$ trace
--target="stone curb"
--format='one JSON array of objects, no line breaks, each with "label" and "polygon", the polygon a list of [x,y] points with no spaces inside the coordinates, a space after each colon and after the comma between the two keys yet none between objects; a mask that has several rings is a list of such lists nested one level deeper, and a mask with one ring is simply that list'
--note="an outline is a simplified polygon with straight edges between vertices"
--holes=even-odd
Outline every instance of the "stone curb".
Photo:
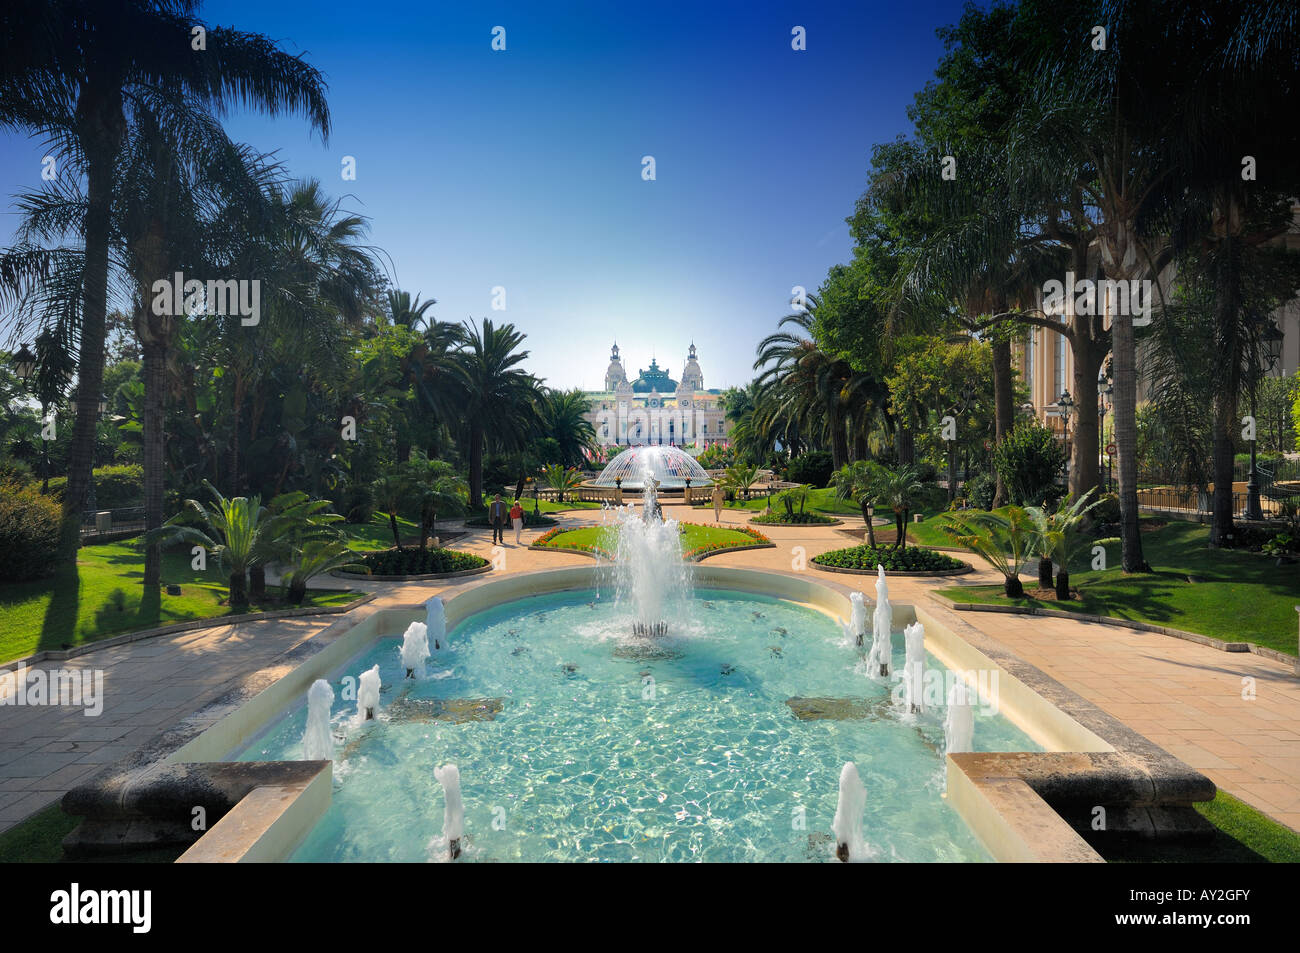
[{"label": "stone curb", "polygon": [[1067,611],[1025,606],[1008,606],[977,603],[960,603],[946,595],[935,592],[930,594],[932,599],[941,600],[945,606],[954,610],[1038,616],[1117,626],[1164,635],[1192,642],[1227,653],[1250,653],[1291,666],[1300,677],[1300,659],[1277,650],[1250,642],[1229,642],[1201,634],[1141,621]]},{"label": "stone curb", "polygon": [[106,648],[202,628],[212,628],[250,621],[269,620],[327,614],[342,614],[369,602],[377,598],[378,593],[368,593],[340,606],[310,607],[193,620],[181,623],[123,634],[66,650],[46,650],[30,656],[0,664],[0,672],[13,670],[48,660],[65,660]]}]

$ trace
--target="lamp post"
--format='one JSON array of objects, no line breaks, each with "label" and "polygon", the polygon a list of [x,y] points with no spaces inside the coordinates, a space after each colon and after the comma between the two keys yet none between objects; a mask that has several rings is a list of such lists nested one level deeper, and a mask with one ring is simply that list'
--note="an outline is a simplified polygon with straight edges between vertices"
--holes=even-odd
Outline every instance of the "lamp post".
[{"label": "lamp post", "polygon": [[[1251,385],[1250,398],[1252,420],[1256,420],[1257,385],[1260,377],[1271,372],[1280,359],[1281,347],[1284,335],[1270,319],[1256,311],[1250,318],[1252,325],[1260,328],[1260,332],[1252,336]],[[1263,520],[1256,456],[1257,440],[1250,440],[1250,468],[1247,486],[1247,501],[1245,515],[1246,520]]]},{"label": "lamp post", "polygon": [[1070,418],[1076,406],[1075,402],[1068,390],[1064,390],[1058,398],[1057,404],[1064,421],[1063,432],[1065,446],[1067,473],[1068,473],[1070,454],[1070,437],[1069,428]]}]

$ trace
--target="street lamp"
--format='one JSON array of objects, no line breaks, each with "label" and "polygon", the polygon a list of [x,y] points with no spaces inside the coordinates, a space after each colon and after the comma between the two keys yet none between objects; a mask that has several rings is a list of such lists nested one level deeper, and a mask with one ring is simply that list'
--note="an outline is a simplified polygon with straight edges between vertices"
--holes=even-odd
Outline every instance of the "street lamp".
[{"label": "street lamp", "polygon": [[[1113,385],[1109,376],[1099,381],[1098,393],[1099,437],[1101,442],[1105,442],[1104,420],[1108,410],[1113,392]],[[1106,453],[1106,492],[1110,492],[1111,472],[1111,458],[1109,453]]]},{"label": "street lamp", "polygon": [[1058,398],[1057,404],[1063,419],[1063,432],[1067,465],[1068,469],[1070,454],[1070,437],[1069,428],[1070,418],[1076,406],[1075,402],[1067,388]]},{"label": "street lamp", "polygon": [[22,380],[25,389],[36,366],[36,357],[24,343],[18,352],[11,357],[17,376]]},{"label": "street lamp", "polygon": [[[1252,339],[1252,363],[1250,399],[1252,420],[1256,420],[1256,406],[1258,378],[1271,372],[1280,359],[1284,335],[1272,321],[1259,312],[1253,312],[1249,319],[1252,325],[1262,329]],[[1245,520],[1264,520],[1261,504],[1256,455],[1257,440],[1250,440],[1250,470],[1247,485],[1247,499]]]}]

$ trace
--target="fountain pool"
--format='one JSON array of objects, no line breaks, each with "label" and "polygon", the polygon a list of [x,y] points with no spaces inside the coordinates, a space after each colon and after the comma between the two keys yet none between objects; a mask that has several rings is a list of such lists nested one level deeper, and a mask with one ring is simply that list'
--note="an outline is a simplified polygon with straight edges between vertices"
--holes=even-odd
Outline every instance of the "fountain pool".
[{"label": "fountain pool", "polygon": [[[594,589],[574,589],[523,598],[468,616],[449,630],[449,648],[429,661],[424,679],[406,679],[401,657],[402,631],[388,632],[332,675],[333,791],[331,805],[291,856],[296,861],[445,861],[447,851],[429,847],[444,831],[444,791],[433,770],[449,763],[458,766],[464,831],[460,861],[835,861],[833,829],[843,765],[854,762],[866,791],[861,836],[872,859],[886,861],[986,861],[990,856],[944,797],[945,704],[941,701],[914,715],[894,700],[895,681],[869,678],[854,639],[832,617],[807,606],[749,593],[698,587],[667,638],[631,637],[631,615]],[[236,756],[245,761],[302,759],[306,708],[291,709]],[[1042,750],[1005,717],[972,707],[974,751]],[[381,685],[375,720],[358,723],[343,680],[378,665]],[[904,670],[905,640],[896,632],[894,669]],[[927,656],[926,669],[944,669],[935,657]]]}]

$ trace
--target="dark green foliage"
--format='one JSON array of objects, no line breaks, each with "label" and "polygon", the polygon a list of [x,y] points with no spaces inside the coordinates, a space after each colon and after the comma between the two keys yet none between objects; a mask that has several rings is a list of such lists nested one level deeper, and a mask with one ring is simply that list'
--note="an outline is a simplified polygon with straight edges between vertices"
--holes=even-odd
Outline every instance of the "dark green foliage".
[{"label": "dark green foliage", "polygon": [[61,508],[51,496],[42,495],[37,487],[22,487],[13,484],[0,486],[0,581],[25,581],[51,575],[57,563]]},{"label": "dark green foliage", "polygon": [[453,572],[474,569],[487,565],[487,560],[473,554],[447,549],[436,548],[424,549],[411,548],[402,550],[388,550],[364,554],[359,561],[375,575],[412,575]]},{"label": "dark green foliage", "polygon": [[1052,497],[1056,481],[1063,472],[1065,461],[1064,447],[1051,431],[1034,421],[1021,421],[994,450],[994,464],[1006,487],[1012,503],[1019,505],[1040,505]]},{"label": "dark green foliage", "polygon": [[915,546],[901,549],[864,546],[826,552],[813,558],[813,562],[830,567],[873,571],[882,565],[887,571],[942,571],[962,568],[963,564],[958,560],[944,553]]},{"label": "dark green foliage", "polygon": [[996,490],[996,480],[992,474],[980,472],[968,480],[965,485],[965,491],[968,503],[973,507],[983,510],[991,510]]},{"label": "dark green foliage", "polygon": [[787,468],[785,479],[790,482],[810,485],[817,488],[827,487],[833,468],[832,454],[828,451],[810,451],[793,458]]},{"label": "dark green foliage", "polygon": [[827,524],[836,522],[834,517],[809,512],[799,513],[774,512],[774,513],[754,517],[753,522],[764,524],[800,525],[805,524]]}]

